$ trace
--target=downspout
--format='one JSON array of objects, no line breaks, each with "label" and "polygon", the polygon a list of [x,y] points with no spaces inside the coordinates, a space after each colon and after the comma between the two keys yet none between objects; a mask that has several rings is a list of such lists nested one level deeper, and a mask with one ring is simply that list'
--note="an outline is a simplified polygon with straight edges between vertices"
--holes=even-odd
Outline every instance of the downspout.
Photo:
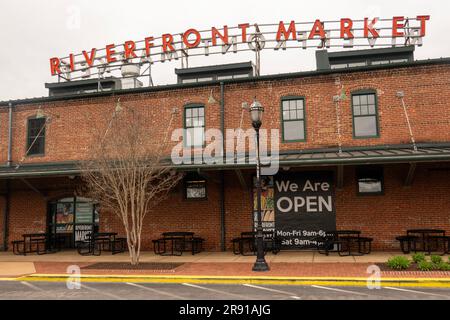
[{"label": "downspout", "polygon": [[[5,202],[3,220],[3,250],[8,252],[9,228],[10,202],[10,180],[6,180],[6,193],[4,197]],[[8,130],[8,146],[7,163],[7,167],[12,167],[12,127],[13,111],[13,107],[12,103],[9,103]]]},{"label": "downspout", "polygon": [[5,201],[4,211],[3,220],[3,251],[8,251],[9,228],[9,224],[10,204],[10,180],[6,180],[6,193],[4,197]]},{"label": "downspout", "polygon": [[[220,170],[220,214],[221,236],[221,249],[224,253],[226,250],[226,238],[225,215],[225,175],[224,170]],[[225,87],[223,82],[220,82],[220,89],[221,99],[220,97],[221,108],[220,112],[222,140],[223,156],[223,164],[226,160],[225,145]]]},{"label": "downspout", "polygon": [[7,166],[10,167],[12,166],[12,131],[13,111],[13,107],[12,103],[9,103],[9,115],[8,134],[8,149],[7,162]]}]

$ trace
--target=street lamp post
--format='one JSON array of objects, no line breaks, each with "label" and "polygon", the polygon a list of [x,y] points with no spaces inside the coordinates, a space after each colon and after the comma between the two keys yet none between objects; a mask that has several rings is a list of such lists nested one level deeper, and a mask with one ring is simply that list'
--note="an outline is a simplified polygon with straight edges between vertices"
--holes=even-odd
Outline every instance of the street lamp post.
[{"label": "street lamp post", "polygon": [[257,254],[257,258],[255,263],[253,267],[253,271],[260,272],[269,271],[269,267],[265,259],[264,246],[263,231],[262,224],[261,201],[261,175],[260,152],[260,138],[259,131],[261,127],[262,123],[262,118],[264,111],[264,109],[260,103],[255,99],[250,108],[250,114],[253,126],[256,132],[256,157],[257,175],[256,179],[257,197],[257,232],[256,236]]}]

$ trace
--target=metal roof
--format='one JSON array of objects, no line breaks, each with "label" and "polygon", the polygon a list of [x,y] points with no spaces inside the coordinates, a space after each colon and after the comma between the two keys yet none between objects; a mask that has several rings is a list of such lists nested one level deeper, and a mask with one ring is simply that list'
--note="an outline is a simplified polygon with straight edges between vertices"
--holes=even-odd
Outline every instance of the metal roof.
[{"label": "metal roof", "polygon": [[373,56],[394,55],[404,53],[413,53],[415,50],[415,46],[406,46],[404,47],[388,48],[374,49],[354,50],[346,51],[332,52],[328,52],[329,59],[338,58],[342,58],[358,56]]},{"label": "metal roof", "polygon": [[194,74],[205,73],[212,73],[220,71],[224,71],[246,69],[250,69],[254,68],[252,62],[244,62],[242,63],[236,63],[219,65],[209,66],[198,67],[179,69],[175,68],[175,73],[178,75]]},{"label": "metal roof", "polygon": [[[370,148],[344,148],[341,154],[337,149],[322,149],[299,151],[292,151],[284,153],[279,156],[279,163],[280,167],[286,166],[295,167],[329,166],[350,165],[381,164],[408,163],[441,162],[450,162],[450,143],[442,144],[426,144],[418,145],[418,150],[414,151],[411,145],[389,146],[381,146]],[[80,170],[77,162],[64,162],[60,163],[37,164],[29,165],[25,164],[17,168],[14,166],[9,167],[5,166],[0,168],[0,179],[15,178],[22,178],[45,177],[79,175]],[[185,171],[194,170],[230,170],[250,168],[254,168],[254,158],[249,157],[249,155],[242,155],[237,158],[243,162],[239,163],[211,164],[176,165],[175,168]],[[171,164],[171,160],[167,160],[167,164]]]}]

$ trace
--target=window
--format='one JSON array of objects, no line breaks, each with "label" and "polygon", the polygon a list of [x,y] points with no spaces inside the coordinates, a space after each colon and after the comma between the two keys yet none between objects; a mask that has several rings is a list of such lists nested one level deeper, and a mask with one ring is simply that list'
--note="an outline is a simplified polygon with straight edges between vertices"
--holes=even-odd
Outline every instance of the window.
[{"label": "window", "polygon": [[201,77],[196,80],[199,82],[204,82],[213,81],[213,77]]},{"label": "window", "polygon": [[27,145],[27,155],[43,155],[45,151],[45,130],[46,118],[34,118],[32,119],[28,119]]},{"label": "window", "polygon": [[384,189],[383,168],[359,168],[357,171],[358,195],[380,195],[384,194]]},{"label": "window", "polygon": [[187,147],[203,147],[205,139],[205,121],[204,106],[186,106],[185,109],[185,142]]},{"label": "window", "polygon": [[354,137],[359,138],[370,138],[379,136],[378,126],[378,122],[377,99],[375,92],[368,92],[364,93],[363,92],[359,93],[352,94],[353,129]]},{"label": "window", "polygon": [[306,141],[305,122],[305,107],[304,98],[295,97],[293,98],[282,98],[282,111],[283,141],[287,141],[291,142],[298,141]]},{"label": "window", "polygon": [[193,79],[183,79],[182,82],[184,84],[192,83],[196,83],[197,81],[197,79],[195,78]]},{"label": "window", "polygon": [[184,186],[185,184],[185,199],[190,200],[200,200],[207,199],[206,183],[206,179],[197,174],[188,174],[185,179]]}]

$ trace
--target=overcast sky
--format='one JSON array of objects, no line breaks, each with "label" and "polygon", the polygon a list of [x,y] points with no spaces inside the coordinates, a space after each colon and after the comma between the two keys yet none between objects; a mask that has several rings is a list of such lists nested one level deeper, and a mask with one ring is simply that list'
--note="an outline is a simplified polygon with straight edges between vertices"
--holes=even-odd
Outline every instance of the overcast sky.
[{"label": "overcast sky", "polygon": [[[419,15],[431,15],[424,46],[416,50],[416,59],[450,57],[450,42],[448,38],[450,29],[450,0],[417,0],[409,1],[375,0],[370,1],[342,0],[301,1],[297,0],[268,1],[256,0],[226,0],[222,1],[202,0],[183,0],[159,1],[137,0],[118,1],[104,0],[24,0],[5,1],[1,0],[0,5],[0,59],[1,73],[0,100],[4,100],[44,96],[48,94],[43,85],[47,82],[53,82],[58,79],[50,77],[49,64],[49,57],[65,57],[71,52],[76,53],[96,47],[101,48],[110,43],[120,44],[128,40],[141,40],[148,36],[159,36],[164,33],[181,33],[192,27],[202,30],[227,25],[231,27],[243,22],[256,23],[277,23],[281,20],[292,21],[337,20],[344,17],[360,19],[366,16],[371,17],[391,18],[397,15],[415,17]],[[262,74],[270,74],[310,70],[315,69],[314,50],[298,50],[294,49],[284,52],[262,51]],[[255,57],[251,52],[190,59],[190,67],[211,64],[250,61]],[[153,75],[155,84],[175,83],[174,68],[180,68],[180,62],[155,64]]]}]

